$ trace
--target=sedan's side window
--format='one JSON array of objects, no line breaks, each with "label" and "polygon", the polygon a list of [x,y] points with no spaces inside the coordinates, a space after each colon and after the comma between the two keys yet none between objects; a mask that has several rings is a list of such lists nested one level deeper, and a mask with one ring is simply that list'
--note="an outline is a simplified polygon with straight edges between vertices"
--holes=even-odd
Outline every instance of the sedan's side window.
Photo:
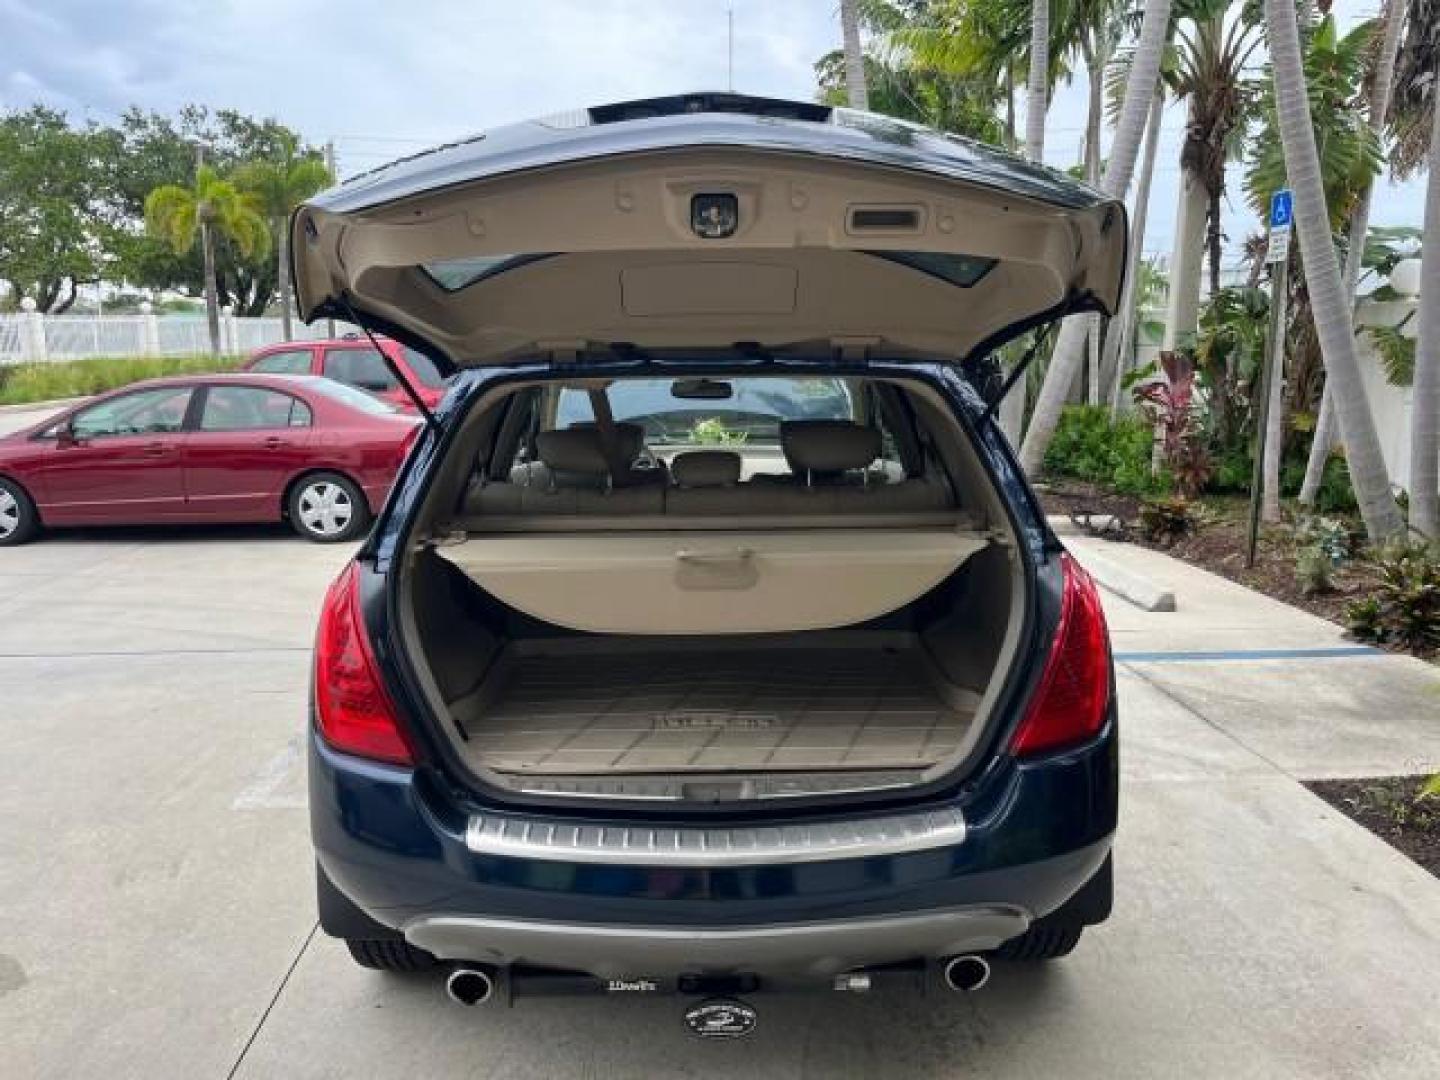
[{"label": "sedan's side window", "polygon": [[309,407],[291,395],[258,387],[226,385],[211,386],[208,390],[200,422],[200,431],[234,431],[309,426],[311,417]]},{"label": "sedan's side window", "polygon": [[193,387],[184,386],[150,389],[110,399],[77,413],[71,421],[70,430],[76,438],[86,439],[131,435],[175,433],[182,430]]},{"label": "sedan's side window", "polygon": [[272,353],[264,356],[251,365],[250,370],[259,373],[284,374],[307,374],[311,372],[312,358],[311,351],[307,349]]}]

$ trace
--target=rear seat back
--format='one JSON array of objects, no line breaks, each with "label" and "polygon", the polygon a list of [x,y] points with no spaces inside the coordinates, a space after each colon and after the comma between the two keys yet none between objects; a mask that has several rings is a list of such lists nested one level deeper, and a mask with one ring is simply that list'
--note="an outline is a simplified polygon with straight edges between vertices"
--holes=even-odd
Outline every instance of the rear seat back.
[{"label": "rear seat back", "polygon": [[[785,476],[759,476],[742,483],[742,455],[726,450],[689,451],[673,457],[668,476],[657,469],[654,483],[612,488],[608,466],[595,427],[586,425],[539,433],[535,442],[540,462],[516,467],[509,483],[491,481],[469,493],[465,511],[482,515],[552,514],[557,515],[773,516],[930,513],[955,508],[950,488],[938,475],[894,481],[869,470],[881,453],[880,432],[850,421],[787,421],[781,424],[782,451],[793,472]],[[619,424],[616,431],[627,458],[638,454],[643,444],[643,430],[636,424]]]}]

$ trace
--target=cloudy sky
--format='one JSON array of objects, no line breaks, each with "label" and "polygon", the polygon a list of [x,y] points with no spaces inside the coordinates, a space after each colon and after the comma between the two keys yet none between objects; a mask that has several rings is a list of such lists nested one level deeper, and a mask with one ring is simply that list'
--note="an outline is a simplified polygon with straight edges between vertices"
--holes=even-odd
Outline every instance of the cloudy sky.
[{"label": "cloudy sky", "polygon": [[[815,93],[813,62],[839,43],[838,0],[414,0],[211,0],[202,4],[156,0],[0,0],[0,108],[20,108],[39,101],[99,120],[111,120],[130,103],[165,112],[191,102],[277,117],[314,142],[335,141],[342,177],[438,141],[505,122],[601,102],[701,88],[724,88],[727,82],[726,9],[734,10],[734,86],[738,91],[808,99]],[[1182,109],[1171,105],[1162,141],[1145,249],[1168,252],[1174,217]],[[1049,117],[1047,157],[1064,167],[1078,161],[1084,114],[1083,78],[1058,91]],[[1379,224],[1420,224],[1424,192],[1413,183],[1381,193],[1374,216]],[[1235,184],[1226,230],[1236,244],[1254,227]],[[1376,0],[1337,0],[1338,17],[1347,25],[1373,11]]]}]

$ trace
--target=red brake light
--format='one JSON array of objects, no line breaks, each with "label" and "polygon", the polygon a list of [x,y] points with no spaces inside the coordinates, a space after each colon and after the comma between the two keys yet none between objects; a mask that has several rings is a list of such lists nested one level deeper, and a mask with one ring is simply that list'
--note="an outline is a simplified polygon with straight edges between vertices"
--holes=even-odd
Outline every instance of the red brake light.
[{"label": "red brake light", "polygon": [[1060,555],[1063,577],[1061,612],[1055,640],[1030,707],[1014,738],[1011,749],[1019,757],[1049,752],[1093,738],[1104,726],[1110,689],[1108,632],[1098,591],[1093,579],[1068,553]]},{"label": "red brake light", "polygon": [[403,765],[413,764],[413,753],[401,729],[394,707],[381,682],[360,612],[357,565],[351,562],[329,588],[322,608],[314,658],[314,687],[317,723],[322,737],[336,749],[367,758]]}]

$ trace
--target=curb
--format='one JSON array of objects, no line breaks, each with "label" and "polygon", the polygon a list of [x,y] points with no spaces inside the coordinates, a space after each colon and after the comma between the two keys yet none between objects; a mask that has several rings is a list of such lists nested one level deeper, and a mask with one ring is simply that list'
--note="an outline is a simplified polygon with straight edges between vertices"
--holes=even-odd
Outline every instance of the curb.
[{"label": "curb", "polygon": [[1156,583],[1091,550],[1074,553],[1083,566],[1094,576],[1098,583],[1108,590],[1147,612],[1173,612],[1177,610],[1176,596],[1172,588]]}]

